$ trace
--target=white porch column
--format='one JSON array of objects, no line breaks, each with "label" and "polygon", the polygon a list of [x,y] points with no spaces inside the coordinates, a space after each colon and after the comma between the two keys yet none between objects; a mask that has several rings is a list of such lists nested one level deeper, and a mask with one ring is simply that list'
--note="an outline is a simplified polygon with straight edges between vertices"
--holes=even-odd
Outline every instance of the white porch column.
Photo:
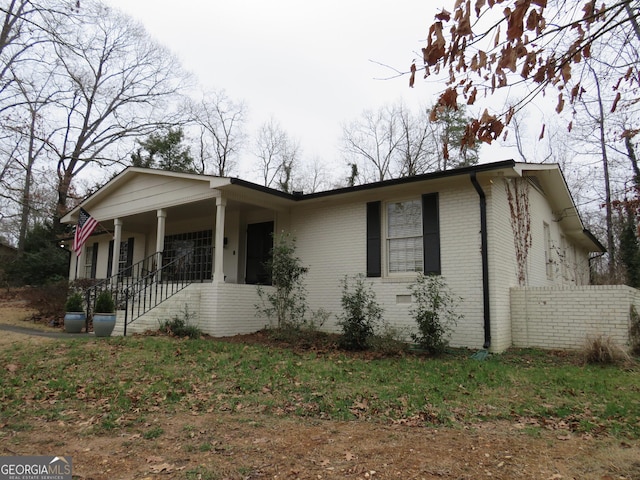
[{"label": "white porch column", "polygon": [[120,245],[121,247],[122,230],[123,220],[117,217],[114,221],[114,232],[113,255],[111,269],[111,275],[114,276],[119,275]]},{"label": "white porch column", "polygon": [[225,215],[226,203],[226,199],[219,197],[215,199],[217,208],[216,213],[215,242],[214,274],[213,281],[215,283],[224,283],[224,277],[223,260]]},{"label": "white porch column", "polygon": [[80,255],[76,255],[76,274],[75,279],[81,278],[85,278],[85,269],[86,247],[86,241],[81,250]]},{"label": "white porch column", "polygon": [[[157,209],[157,226],[156,249],[155,270],[158,270],[162,268],[162,258],[164,250],[164,244],[166,221],[167,214],[166,210],[162,209]],[[157,280],[160,280],[159,276]]]}]

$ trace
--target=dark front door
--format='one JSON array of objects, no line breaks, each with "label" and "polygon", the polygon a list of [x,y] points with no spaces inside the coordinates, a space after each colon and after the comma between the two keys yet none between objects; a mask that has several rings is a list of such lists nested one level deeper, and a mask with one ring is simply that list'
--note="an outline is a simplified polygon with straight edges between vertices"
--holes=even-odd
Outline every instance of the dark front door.
[{"label": "dark front door", "polygon": [[245,282],[248,284],[260,284],[267,285],[271,284],[271,278],[265,266],[265,262],[269,259],[273,245],[273,241],[274,221],[268,222],[249,224],[247,228],[247,261]]}]

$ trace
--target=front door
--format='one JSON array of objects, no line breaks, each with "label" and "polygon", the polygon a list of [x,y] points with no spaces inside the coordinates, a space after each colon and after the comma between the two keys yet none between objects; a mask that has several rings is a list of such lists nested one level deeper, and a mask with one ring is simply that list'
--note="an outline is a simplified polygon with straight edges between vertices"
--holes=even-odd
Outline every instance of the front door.
[{"label": "front door", "polygon": [[245,282],[248,284],[254,284],[271,285],[271,277],[264,264],[269,260],[273,246],[274,221],[260,223],[252,224],[247,225],[247,261]]}]

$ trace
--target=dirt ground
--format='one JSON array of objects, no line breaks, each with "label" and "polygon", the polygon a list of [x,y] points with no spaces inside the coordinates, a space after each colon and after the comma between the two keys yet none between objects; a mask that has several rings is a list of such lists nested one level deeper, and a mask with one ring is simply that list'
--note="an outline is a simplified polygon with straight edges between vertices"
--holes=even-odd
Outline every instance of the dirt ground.
[{"label": "dirt ground", "polygon": [[[0,420],[0,455],[45,455],[72,456],[74,479],[273,479],[523,479],[557,480],[562,479],[640,480],[640,442],[603,437],[578,436],[567,431],[534,428],[530,425],[512,422],[484,422],[459,428],[427,428],[414,426],[410,423],[382,424],[363,421],[338,422],[314,419],[273,417],[255,412],[221,412],[173,415],[159,411],[145,426],[151,435],[125,428],[113,430],[110,434],[97,436],[89,432],[95,419],[79,415],[74,422],[49,422],[34,418],[31,429],[10,430]],[[22,302],[15,298],[0,298],[0,323],[42,329],[47,327],[23,320],[28,314]],[[66,341],[0,331],[0,349],[12,344]]]}]

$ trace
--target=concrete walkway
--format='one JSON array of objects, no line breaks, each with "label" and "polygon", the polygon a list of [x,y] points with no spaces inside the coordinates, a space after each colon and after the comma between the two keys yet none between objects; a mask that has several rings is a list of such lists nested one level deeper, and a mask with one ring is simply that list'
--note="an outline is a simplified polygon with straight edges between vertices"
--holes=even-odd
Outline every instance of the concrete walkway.
[{"label": "concrete walkway", "polygon": [[27,335],[39,336],[49,338],[72,339],[79,339],[96,338],[93,333],[85,334],[87,333],[79,333],[75,334],[62,331],[47,331],[5,324],[0,324],[0,331],[5,331]]}]

